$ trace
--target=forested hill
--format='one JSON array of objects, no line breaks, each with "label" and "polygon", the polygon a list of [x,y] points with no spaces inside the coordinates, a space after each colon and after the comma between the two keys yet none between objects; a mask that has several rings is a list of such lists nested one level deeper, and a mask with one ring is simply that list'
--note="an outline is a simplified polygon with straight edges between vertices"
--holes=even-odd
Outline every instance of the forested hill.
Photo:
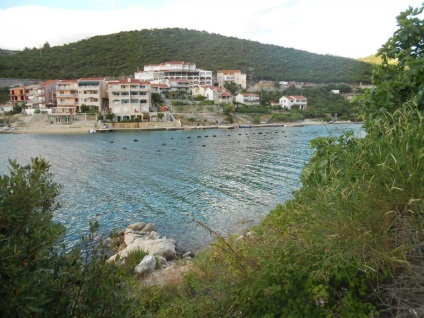
[{"label": "forested hill", "polygon": [[42,48],[26,49],[15,54],[0,55],[0,77],[25,78],[53,78],[57,79],[102,76],[110,77],[127,76],[138,70],[143,70],[143,65],[170,61],[184,61],[196,63],[198,68],[215,71],[222,69],[239,69],[249,75],[249,79],[283,81],[368,83],[370,80],[372,65],[367,63],[342,57],[315,54],[304,51],[219,35],[201,31],[174,28],[172,29],[146,29],[93,37],[73,43],[52,47],[46,42]]}]

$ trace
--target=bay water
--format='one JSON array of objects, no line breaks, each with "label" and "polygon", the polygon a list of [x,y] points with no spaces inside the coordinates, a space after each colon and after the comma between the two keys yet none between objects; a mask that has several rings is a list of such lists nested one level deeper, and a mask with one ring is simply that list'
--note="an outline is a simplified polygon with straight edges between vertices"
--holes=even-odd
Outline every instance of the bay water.
[{"label": "bay water", "polygon": [[88,232],[89,221],[99,221],[100,231],[104,236],[116,229],[122,229],[134,222],[154,222],[160,234],[176,239],[180,248],[198,250],[210,244],[214,239],[206,229],[197,225],[196,220],[224,236],[242,231],[258,223],[277,205],[291,198],[292,191],[300,187],[300,173],[314,151],[309,146],[311,140],[319,136],[337,135],[347,130],[360,131],[362,125],[354,124],[306,125],[302,127],[271,127],[228,129],[124,132],[99,134],[63,134],[57,135],[35,134],[0,134],[0,175],[8,174],[8,159],[15,159],[22,164],[30,163],[30,157],[43,156],[51,165],[51,171],[54,175],[54,180],[63,186],[59,199],[61,206],[53,218],[67,227],[65,239],[70,246]]}]

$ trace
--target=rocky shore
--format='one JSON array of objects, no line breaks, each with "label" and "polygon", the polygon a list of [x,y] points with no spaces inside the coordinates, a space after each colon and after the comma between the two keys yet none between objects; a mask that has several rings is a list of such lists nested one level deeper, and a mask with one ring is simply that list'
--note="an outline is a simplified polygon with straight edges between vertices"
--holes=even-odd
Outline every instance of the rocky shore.
[{"label": "rocky shore", "polygon": [[173,239],[162,236],[157,232],[155,224],[151,223],[138,222],[128,226],[125,230],[119,232],[112,238],[111,245],[114,249],[117,252],[109,258],[109,262],[115,262],[119,265],[125,264],[127,257],[132,253],[138,251],[143,251],[147,254],[143,258],[134,268],[134,272],[141,276],[146,284],[165,285],[171,280],[177,282],[182,279],[183,274],[189,269],[191,260],[194,256],[194,252],[190,251],[183,251],[177,248],[177,242]]}]

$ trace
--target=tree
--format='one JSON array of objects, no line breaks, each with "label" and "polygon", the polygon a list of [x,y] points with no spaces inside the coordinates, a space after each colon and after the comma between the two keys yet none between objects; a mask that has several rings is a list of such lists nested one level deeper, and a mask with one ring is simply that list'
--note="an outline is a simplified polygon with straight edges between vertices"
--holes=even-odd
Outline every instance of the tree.
[{"label": "tree", "polygon": [[163,101],[162,96],[158,93],[153,93],[151,94],[152,100],[152,102],[155,103],[163,103]]},{"label": "tree", "polygon": [[[397,23],[399,28],[393,35],[379,50],[377,56],[381,56],[382,64],[374,67],[372,81],[375,88],[367,92],[362,99],[365,115],[371,119],[368,123],[371,123],[372,118],[387,111],[392,112],[401,107],[407,100],[414,100],[420,109],[424,109],[424,42],[423,38],[424,30],[424,20],[420,17],[424,8],[424,4],[419,8],[409,8],[397,17]],[[397,63],[392,63],[393,60],[397,60]]]},{"label": "tree", "polygon": [[52,175],[49,171],[50,165],[43,158],[32,158],[30,164],[22,166],[15,161],[10,161],[10,176],[0,176],[0,312],[3,317],[128,317],[126,310],[131,310],[131,303],[126,303],[126,294],[116,290],[124,286],[126,282],[120,269],[107,262],[105,245],[100,241],[94,242],[94,234],[98,228],[97,222],[90,225],[91,234],[81,239],[82,246],[77,246],[69,250],[60,242],[65,232],[64,226],[53,221],[53,214],[59,206],[57,199],[61,186],[54,181]]},{"label": "tree", "polygon": [[236,95],[237,93],[241,91],[242,88],[241,85],[237,84],[234,82],[228,82],[224,83],[224,88],[231,92],[232,95]]},{"label": "tree", "polygon": [[58,207],[56,200],[60,186],[53,181],[46,161],[37,158],[31,160],[31,164],[24,166],[19,165],[14,161],[10,161],[11,169],[10,176],[0,176],[0,261],[1,265],[0,304],[3,313],[7,313],[9,308],[20,305],[22,312],[30,311],[32,307],[37,307],[36,301],[29,296],[35,296],[34,287],[39,284],[34,284],[37,280],[42,278],[43,274],[41,267],[50,254],[53,247],[64,233],[64,227],[53,222],[53,213]]}]

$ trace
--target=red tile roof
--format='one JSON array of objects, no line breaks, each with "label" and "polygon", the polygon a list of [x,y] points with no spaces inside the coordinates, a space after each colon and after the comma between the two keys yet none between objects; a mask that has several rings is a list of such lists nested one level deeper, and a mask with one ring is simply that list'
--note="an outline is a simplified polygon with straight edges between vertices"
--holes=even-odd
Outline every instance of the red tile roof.
[{"label": "red tile roof", "polygon": [[77,80],[75,79],[65,79],[63,80],[59,80],[59,83],[69,83],[67,82],[72,83],[77,83]]},{"label": "red tile roof", "polygon": [[297,99],[295,100],[303,99],[307,99],[306,97],[299,95],[292,95],[288,96],[283,96],[286,97],[288,99]]},{"label": "red tile roof", "polygon": [[237,73],[241,73],[241,71],[239,70],[218,70],[217,73],[230,74]]},{"label": "red tile roof", "polygon": [[42,88],[43,87],[50,85],[57,82],[57,80],[47,80],[41,83]]},{"label": "red tile roof", "polygon": [[163,88],[169,88],[170,86],[166,84],[151,84],[152,87]]}]

